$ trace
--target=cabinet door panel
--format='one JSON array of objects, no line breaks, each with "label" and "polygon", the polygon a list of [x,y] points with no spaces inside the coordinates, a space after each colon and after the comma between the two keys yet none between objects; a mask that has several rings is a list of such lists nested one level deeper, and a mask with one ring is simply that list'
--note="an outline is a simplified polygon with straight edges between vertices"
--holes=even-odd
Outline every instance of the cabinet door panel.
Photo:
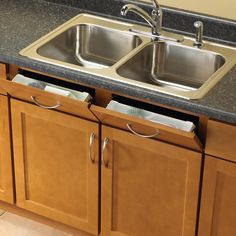
[{"label": "cabinet door panel", "polygon": [[121,113],[117,111],[114,111],[94,105],[92,104],[90,108],[92,111],[101,122],[103,124],[109,126],[115,127],[130,132],[130,130],[126,124],[130,124],[134,130],[138,133],[146,135],[154,134],[157,132],[160,134],[155,137],[155,139],[170,143],[174,143],[174,144],[198,151],[202,151],[202,146],[197,136],[194,132],[189,132],[183,131],[174,127],[170,127],[170,126],[147,120],[141,118],[126,114]]},{"label": "cabinet door panel", "polygon": [[108,169],[103,164],[102,171],[102,233],[103,236],[123,236],[127,235],[131,236],[140,236],[147,235],[151,236],[162,235],[174,236],[181,235],[195,235],[195,231],[199,184],[201,157],[200,153],[195,152],[153,140],[140,138],[126,132],[106,127],[103,127],[102,132],[103,139],[108,136],[109,141],[103,153],[105,162],[108,161]]},{"label": "cabinet door panel", "polygon": [[0,200],[2,200],[9,203],[13,203],[14,199],[13,198],[12,167],[11,152],[10,137],[9,116],[8,101],[7,97],[3,96],[0,96],[0,151]]},{"label": "cabinet door panel", "polygon": [[199,235],[204,236],[208,236],[212,235],[217,236],[225,235],[230,236],[236,236],[236,223],[235,225],[236,214],[236,164],[231,162],[225,161],[215,158],[208,156],[206,156],[204,172],[203,186],[202,201],[201,205],[200,216]]},{"label": "cabinet door panel", "polygon": [[32,97],[34,97],[37,101],[39,103],[45,106],[53,106],[57,104],[61,105],[54,109],[71,114],[94,121],[95,120],[97,121],[96,117],[91,113],[88,107],[89,103],[85,101],[81,101],[73,99],[63,96],[45,91],[37,88],[24,85],[20,84],[19,83],[7,80],[2,80],[4,81],[1,81],[0,89],[4,89],[11,97],[16,98],[23,100],[27,102],[30,102],[35,104],[35,100],[33,103]]},{"label": "cabinet door panel", "polygon": [[[17,205],[34,212],[94,234],[98,234],[98,125],[94,123],[54,111],[42,109],[26,103],[13,100],[11,105],[12,109],[13,137],[16,180]],[[97,158],[93,164],[89,157],[89,142],[91,133],[95,133],[95,137],[91,151],[92,156]]]}]

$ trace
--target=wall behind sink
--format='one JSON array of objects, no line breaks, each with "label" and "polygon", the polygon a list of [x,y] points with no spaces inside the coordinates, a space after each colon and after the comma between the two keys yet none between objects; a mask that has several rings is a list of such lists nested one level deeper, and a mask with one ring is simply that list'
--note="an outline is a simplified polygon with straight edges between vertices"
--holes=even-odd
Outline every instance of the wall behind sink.
[{"label": "wall behind sink", "polygon": [[[233,20],[236,20],[236,0],[222,0],[224,1],[218,0],[167,0],[159,0],[157,1],[161,4],[160,5],[177,8],[205,14],[216,16]],[[151,0],[143,0],[141,1],[147,2],[151,2]]]}]

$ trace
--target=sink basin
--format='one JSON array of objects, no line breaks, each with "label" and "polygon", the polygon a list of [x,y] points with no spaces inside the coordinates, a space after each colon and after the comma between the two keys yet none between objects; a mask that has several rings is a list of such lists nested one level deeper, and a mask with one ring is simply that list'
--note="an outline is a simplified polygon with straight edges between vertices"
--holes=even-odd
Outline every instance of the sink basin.
[{"label": "sink basin", "polygon": [[117,69],[117,73],[123,77],[137,81],[155,85],[176,90],[185,91],[197,90],[220,68],[225,64],[225,58],[221,55],[210,51],[202,50],[197,48],[184,46],[185,45],[163,42],[156,42],[150,44],[145,47],[120,67]]},{"label": "sink basin", "polygon": [[64,67],[78,70],[94,74],[98,74],[105,69],[110,68],[133,50],[144,44],[143,40],[145,41],[144,37],[130,33],[128,29],[132,28],[133,24],[125,23],[88,14],[80,14],[73,18],[49,33],[19,52],[21,55],[29,57],[33,59],[53,64]]},{"label": "sink basin", "polygon": [[89,68],[104,68],[112,66],[114,64],[136,47],[142,43],[141,39],[137,36],[129,34],[106,28],[101,27],[94,25],[84,24],[80,24],[72,27],[66,30],[49,41],[42,46],[38,48],[37,53],[41,56],[76,65]]}]

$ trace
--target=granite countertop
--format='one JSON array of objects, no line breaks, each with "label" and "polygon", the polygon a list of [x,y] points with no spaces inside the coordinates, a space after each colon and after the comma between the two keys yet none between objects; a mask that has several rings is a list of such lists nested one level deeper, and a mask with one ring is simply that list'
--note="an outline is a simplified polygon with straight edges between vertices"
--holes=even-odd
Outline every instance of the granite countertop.
[{"label": "granite countertop", "polygon": [[0,61],[4,63],[14,64],[18,66],[25,67],[57,76],[66,78],[66,79],[79,82],[85,84],[107,89],[114,92],[157,103],[207,116],[210,118],[234,124],[236,124],[236,65],[231,70],[203,99],[195,100],[187,100],[137,87],[123,84],[100,77],[64,68],[33,60],[19,55],[18,52],[42,36],[46,34],[71,18],[80,13],[86,11],[79,8],[66,6],[39,0],[10,0],[8,1],[0,0],[1,7],[0,12],[1,19],[0,26]]}]

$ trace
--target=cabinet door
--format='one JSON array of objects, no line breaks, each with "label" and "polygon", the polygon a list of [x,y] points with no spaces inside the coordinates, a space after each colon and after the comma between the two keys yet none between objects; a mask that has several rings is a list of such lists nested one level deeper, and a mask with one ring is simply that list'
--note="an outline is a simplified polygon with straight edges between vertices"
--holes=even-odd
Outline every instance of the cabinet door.
[{"label": "cabinet door", "polygon": [[210,235],[219,236],[225,235],[230,236],[236,236],[236,163],[229,162],[212,157],[206,155],[205,163],[203,183],[202,203],[201,204],[200,215],[199,236],[212,236]]},{"label": "cabinet door", "polygon": [[9,116],[9,109],[8,98],[4,96],[0,96],[0,199],[9,203],[13,203],[13,199],[12,168],[11,152],[10,137]]},{"label": "cabinet door", "polygon": [[[13,141],[16,181],[16,197],[18,206],[31,211],[55,220],[64,223],[93,234],[98,234],[98,130],[98,124],[65,114],[50,110],[40,108],[30,104],[12,99],[11,105],[12,113]],[[94,134],[94,139],[92,140],[92,134]]]},{"label": "cabinet door", "polygon": [[108,140],[108,143],[103,142],[102,151],[102,203],[101,208],[102,236],[142,236],[146,235],[151,236],[163,235],[170,236],[194,236],[195,234],[200,172],[201,158],[201,154],[196,152],[154,140],[141,138],[120,130],[103,126],[102,131],[102,140]]}]

